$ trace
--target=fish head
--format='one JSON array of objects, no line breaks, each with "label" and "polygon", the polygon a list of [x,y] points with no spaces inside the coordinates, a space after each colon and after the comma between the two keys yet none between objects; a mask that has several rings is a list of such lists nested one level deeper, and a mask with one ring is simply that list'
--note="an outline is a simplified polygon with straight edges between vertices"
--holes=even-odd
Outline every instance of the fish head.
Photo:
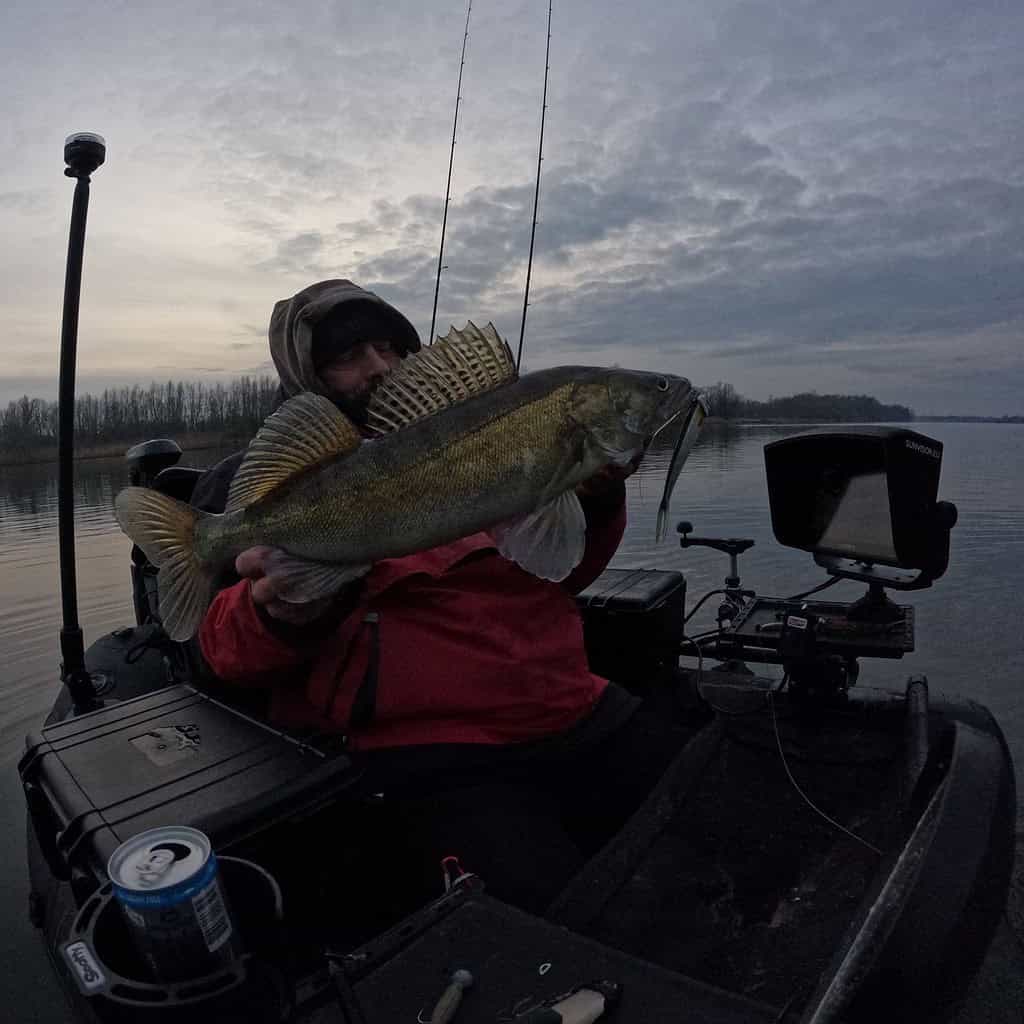
[{"label": "fish head", "polygon": [[707,411],[706,399],[684,378],[638,371],[607,370],[600,386],[590,388],[587,428],[591,445],[597,456],[623,466],[644,451],[656,435],[670,424],[682,420],[682,425],[675,443],[658,512],[656,538],[660,541],[665,535],[672,493],[683,466],[695,444]]},{"label": "fish head", "polygon": [[645,373],[641,371],[612,369],[594,372],[579,380],[572,399],[572,419],[583,426],[595,454],[606,461],[624,465],[643,452],[655,434],[692,409],[698,395],[688,380],[668,374]]},{"label": "fish head", "polygon": [[612,462],[625,463],[643,451],[657,433],[691,408],[697,396],[690,382],[682,377],[638,371],[612,369],[603,371],[580,384],[575,392],[573,418],[584,426],[591,440]]},{"label": "fish head", "polygon": [[625,429],[648,440],[691,407],[695,396],[690,380],[677,376],[637,371],[612,371],[608,381],[609,398]]}]

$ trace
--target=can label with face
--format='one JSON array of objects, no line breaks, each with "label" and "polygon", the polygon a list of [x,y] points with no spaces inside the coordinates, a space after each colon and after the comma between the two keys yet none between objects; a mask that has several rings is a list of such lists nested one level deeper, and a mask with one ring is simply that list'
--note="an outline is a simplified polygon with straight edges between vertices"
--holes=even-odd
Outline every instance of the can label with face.
[{"label": "can label with face", "polygon": [[200,831],[185,827],[169,826],[146,831],[121,844],[108,861],[108,874],[138,951],[159,981],[178,981],[198,977],[226,964],[239,955],[237,936],[218,876],[217,863],[209,839]]}]

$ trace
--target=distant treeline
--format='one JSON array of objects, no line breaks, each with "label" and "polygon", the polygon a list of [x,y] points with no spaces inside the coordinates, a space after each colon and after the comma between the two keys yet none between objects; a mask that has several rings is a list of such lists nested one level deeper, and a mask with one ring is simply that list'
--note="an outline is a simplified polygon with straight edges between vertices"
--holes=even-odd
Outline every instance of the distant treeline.
[{"label": "distant treeline", "polygon": [[727,420],[741,420],[819,422],[908,422],[914,419],[913,409],[902,405],[887,405],[868,395],[833,395],[810,392],[787,397],[771,398],[764,402],[742,397],[729,383],[720,382],[703,389],[709,404],[709,415]]},{"label": "distant treeline", "polygon": [[[191,434],[221,435],[225,437],[251,436],[273,408],[277,382],[269,376],[253,377],[243,376],[228,383],[174,382],[108,389],[97,395],[83,394],[75,400],[75,443],[85,446],[123,440],[131,443],[151,437]],[[23,448],[45,448],[58,442],[58,402],[22,396],[0,411],[0,449]]]},{"label": "distant treeline", "polygon": [[[130,443],[157,436],[201,435],[226,439],[252,436],[274,407],[277,381],[269,376],[252,377],[244,376],[227,383],[175,382],[107,389],[98,395],[82,394],[75,401],[75,442],[81,449],[122,441]],[[810,422],[849,422],[910,421],[915,417],[911,409],[900,405],[885,405],[869,396],[803,394],[760,402],[740,396],[730,384],[720,382],[703,390],[709,401],[711,415],[722,419],[787,420]],[[23,396],[0,410],[0,456],[29,449],[43,451],[56,447],[58,432],[58,402]]]},{"label": "distant treeline", "polygon": [[917,417],[918,422],[950,422],[973,423],[986,423],[1019,424],[1024,423],[1024,416],[1014,416],[1006,415],[999,417],[992,417],[965,415],[927,415]]}]

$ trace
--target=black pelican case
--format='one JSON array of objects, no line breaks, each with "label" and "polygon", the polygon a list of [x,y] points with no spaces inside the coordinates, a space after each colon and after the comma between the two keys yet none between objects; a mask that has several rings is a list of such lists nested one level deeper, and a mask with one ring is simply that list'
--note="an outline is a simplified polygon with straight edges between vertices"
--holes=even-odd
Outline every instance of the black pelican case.
[{"label": "black pelican case", "polygon": [[171,824],[192,826],[205,832],[218,850],[226,849],[277,822],[311,813],[350,785],[356,774],[347,755],[287,736],[188,685],[170,685],[155,692],[52,724],[29,736],[19,768],[36,837],[53,875],[90,887],[91,882],[106,882],[106,861],[120,843],[146,829]]},{"label": "black pelican case", "polygon": [[584,634],[591,671],[641,693],[677,665],[682,640],[686,585],[683,574],[673,571],[646,569],[607,569],[576,598],[584,622]]}]

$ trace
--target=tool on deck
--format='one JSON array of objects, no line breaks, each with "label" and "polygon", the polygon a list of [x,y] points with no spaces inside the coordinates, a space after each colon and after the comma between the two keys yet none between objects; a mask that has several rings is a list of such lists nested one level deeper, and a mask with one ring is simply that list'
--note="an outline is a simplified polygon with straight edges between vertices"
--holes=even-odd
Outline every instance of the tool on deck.
[{"label": "tool on deck", "polygon": [[600,1018],[608,1008],[618,1001],[621,994],[621,984],[599,979],[580,986],[568,993],[556,997],[545,1005],[534,1008],[516,1019],[516,1024],[590,1024]]},{"label": "tool on deck", "polygon": [[473,977],[470,971],[463,969],[458,969],[452,975],[448,985],[435,1006],[429,1019],[430,1024],[448,1024],[453,1018],[461,1002],[464,991],[473,984]]}]

